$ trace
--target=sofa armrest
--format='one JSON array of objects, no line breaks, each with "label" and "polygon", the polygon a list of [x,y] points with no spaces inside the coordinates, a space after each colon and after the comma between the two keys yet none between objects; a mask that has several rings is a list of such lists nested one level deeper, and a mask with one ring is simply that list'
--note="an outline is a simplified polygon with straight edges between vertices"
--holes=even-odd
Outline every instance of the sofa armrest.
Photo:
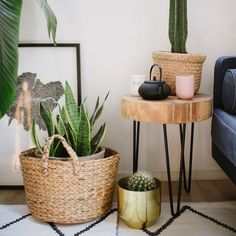
[{"label": "sofa armrest", "polygon": [[215,64],[214,77],[214,108],[223,108],[222,97],[222,93],[223,81],[225,73],[227,69],[236,69],[236,56],[224,56],[226,57],[222,57],[218,58]]}]

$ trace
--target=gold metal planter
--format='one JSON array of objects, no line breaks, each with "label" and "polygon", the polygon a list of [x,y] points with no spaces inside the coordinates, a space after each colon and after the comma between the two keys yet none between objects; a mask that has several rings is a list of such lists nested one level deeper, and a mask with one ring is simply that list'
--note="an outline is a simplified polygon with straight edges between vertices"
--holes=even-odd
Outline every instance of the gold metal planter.
[{"label": "gold metal planter", "polygon": [[124,222],[130,227],[135,228],[149,227],[149,226],[153,225],[160,215],[161,211],[161,184],[159,180],[155,178],[158,187],[154,190],[142,192],[132,191],[127,190],[127,183],[129,177],[125,177],[118,181],[118,211],[119,215]]}]

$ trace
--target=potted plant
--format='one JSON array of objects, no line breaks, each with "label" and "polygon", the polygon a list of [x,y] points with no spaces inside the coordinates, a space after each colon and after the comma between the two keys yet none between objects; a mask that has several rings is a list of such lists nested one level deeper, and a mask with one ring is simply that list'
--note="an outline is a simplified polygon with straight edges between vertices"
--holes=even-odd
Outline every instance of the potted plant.
[{"label": "potted plant", "polygon": [[[22,6],[22,0],[5,0],[0,2],[0,26],[1,24],[0,33],[0,46],[1,50],[0,55],[0,65],[1,63],[0,72],[0,110],[0,119],[4,116],[7,111],[15,98],[16,88],[17,75],[18,71],[18,54],[19,32],[20,18]],[[48,34],[53,36],[52,37],[55,45],[55,38],[56,34],[57,22],[56,18],[53,12],[47,2],[47,0],[36,0],[36,1],[44,12],[47,20]]]},{"label": "potted plant", "polygon": [[[76,153],[79,158],[78,160],[82,161],[100,159],[104,157],[105,149],[100,147],[100,145],[104,137],[106,130],[106,125],[105,123],[101,125],[96,134],[93,135],[94,131],[94,126],[96,122],[99,118],[103,110],[104,104],[109,94],[107,94],[104,100],[101,105],[98,96],[94,110],[90,118],[88,116],[84,103],[77,107],[76,102],[71,89],[68,83],[66,81],[65,88],[65,105],[59,108],[59,114],[55,121],[51,110],[46,108],[46,104],[40,103],[40,115],[45,124],[49,138],[55,134],[60,134],[72,148]],[[61,142],[57,140],[52,143],[50,150],[50,158],[61,158],[67,154],[65,148],[59,143]],[[39,141],[34,121],[33,120],[32,129],[32,139],[36,147],[36,154],[42,157],[43,153],[42,146]]]},{"label": "potted plant", "polygon": [[118,211],[119,215],[124,222],[130,227],[135,228],[145,228],[150,226],[154,224],[157,219],[160,215],[161,211],[161,184],[159,180],[153,177],[147,172],[138,172],[130,176],[122,178],[118,181]]},{"label": "potted plant", "polygon": [[199,91],[203,63],[207,57],[205,55],[197,54],[193,54],[187,53],[186,48],[186,43],[188,32],[187,6],[187,0],[170,0],[169,11],[169,38],[171,45],[171,52],[165,52],[161,51],[153,52],[153,58],[154,62],[160,64],[163,70],[163,79],[168,83],[171,88],[172,95],[175,95],[175,79],[177,75],[194,75],[195,80],[195,84],[194,89],[195,93]]},{"label": "potted plant", "polygon": [[[66,224],[86,222],[102,216],[109,210],[112,203],[113,193],[116,180],[116,176],[119,160],[119,156],[117,152],[105,147],[105,157],[103,149],[99,146],[105,134],[106,128],[105,124],[101,125],[96,134],[92,136],[93,131],[93,126],[102,113],[104,103],[107,98],[108,94],[100,106],[99,98],[97,99],[94,111],[90,117],[83,102],[78,108],[70,87],[68,83],[65,84],[65,105],[59,108],[59,114],[53,118],[53,113],[41,104],[40,107],[40,114],[46,125],[49,137],[44,147],[41,147],[36,131],[34,121],[32,127],[32,135],[36,148],[24,151],[20,155],[20,159],[22,170],[28,208],[32,215],[41,220],[51,222]],[[98,153],[103,156],[97,157]]]}]

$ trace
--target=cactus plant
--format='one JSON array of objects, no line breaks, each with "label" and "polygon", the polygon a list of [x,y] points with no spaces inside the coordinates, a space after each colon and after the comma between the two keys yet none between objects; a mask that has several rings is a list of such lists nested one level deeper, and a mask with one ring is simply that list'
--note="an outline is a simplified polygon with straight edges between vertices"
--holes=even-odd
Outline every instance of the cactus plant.
[{"label": "cactus plant", "polygon": [[[94,110],[90,118],[83,102],[79,107],[77,106],[71,89],[68,83],[66,81],[65,90],[65,105],[59,108],[59,113],[56,117],[56,119],[53,119],[53,115],[51,111],[45,107],[41,102],[40,107],[40,115],[46,126],[48,135],[49,137],[55,134],[59,134],[65,138],[68,143],[74,150],[78,156],[87,156],[96,153],[106,132],[106,123],[102,124],[98,130],[93,136],[93,126],[100,116],[103,110],[104,103],[108,96],[109,92],[100,106],[99,96],[98,96]],[[66,152],[64,148],[59,141],[55,140],[51,146],[50,153],[50,157],[59,157],[66,156]],[[36,132],[35,122],[33,121],[31,132],[32,134],[32,139],[37,148],[37,152],[43,153],[39,139]]]},{"label": "cactus plant", "polygon": [[135,191],[147,191],[154,190],[157,186],[155,179],[149,174],[150,173],[139,171],[141,172],[137,172],[130,177],[127,184],[128,190]]},{"label": "cactus plant", "polygon": [[187,21],[187,0],[170,0],[169,11],[169,39],[171,43],[171,52],[176,53],[186,53],[186,43],[188,31],[187,26],[188,22]]}]

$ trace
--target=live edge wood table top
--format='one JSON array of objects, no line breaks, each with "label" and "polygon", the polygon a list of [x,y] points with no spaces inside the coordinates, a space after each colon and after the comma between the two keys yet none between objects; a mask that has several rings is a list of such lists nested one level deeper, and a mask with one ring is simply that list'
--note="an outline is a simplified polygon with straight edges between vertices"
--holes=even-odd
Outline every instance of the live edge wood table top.
[{"label": "live edge wood table top", "polygon": [[166,124],[177,124],[202,121],[210,118],[212,114],[212,97],[209,95],[198,93],[192,99],[188,100],[183,100],[179,99],[175,96],[170,96],[164,100],[154,101],[144,100],[140,97],[128,96],[123,96],[121,99],[121,112],[123,117],[137,121],[153,123]]}]

